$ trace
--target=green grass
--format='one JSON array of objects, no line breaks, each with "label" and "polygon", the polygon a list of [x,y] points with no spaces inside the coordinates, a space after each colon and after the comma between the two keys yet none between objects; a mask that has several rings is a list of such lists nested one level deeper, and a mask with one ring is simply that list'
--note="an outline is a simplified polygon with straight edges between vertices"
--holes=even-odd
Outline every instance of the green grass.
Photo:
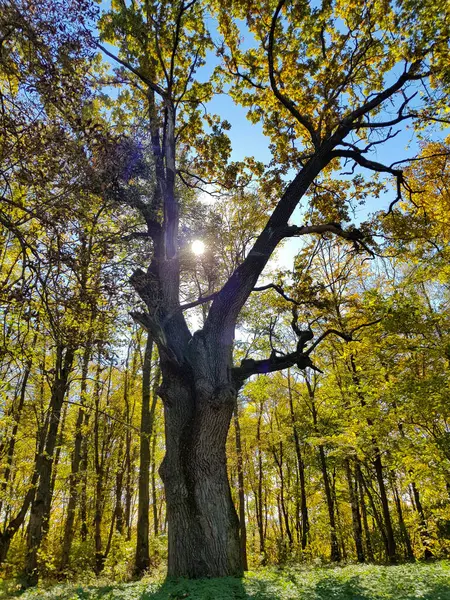
[{"label": "green grass", "polygon": [[[429,600],[450,600],[450,563],[445,561],[426,564],[409,564],[391,567],[370,565],[329,568],[306,567],[278,569],[264,569],[248,573],[243,579],[228,578],[220,579],[161,581],[146,579],[136,582],[119,584],[100,582],[85,584],[61,584],[31,589],[20,595],[21,600],[229,600],[237,599],[248,600],[408,600],[416,599]],[[16,597],[10,583],[8,590],[4,583],[0,593],[0,600]]]}]

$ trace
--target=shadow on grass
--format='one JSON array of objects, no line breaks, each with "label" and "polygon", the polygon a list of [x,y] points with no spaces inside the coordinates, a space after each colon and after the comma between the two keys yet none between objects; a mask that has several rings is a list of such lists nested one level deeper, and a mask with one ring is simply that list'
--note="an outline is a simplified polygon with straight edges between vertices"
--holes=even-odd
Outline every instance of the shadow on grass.
[{"label": "shadow on grass", "polygon": [[278,582],[268,582],[262,579],[254,579],[245,583],[238,579],[209,580],[193,581],[181,580],[177,582],[169,581],[161,585],[158,589],[151,591],[144,591],[138,600],[289,600],[379,600],[383,599],[396,600],[450,600],[450,583],[435,583],[427,585],[425,589],[399,591],[398,585],[388,586],[383,589],[370,590],[363,587],[360,577],[354,576],[344,581],[331,575],[308,586],[292,585],[285,587]]},{"label": "shadow on grass", "polygon": [[[229,578],[196,580],[178,579],[160,583],[142,580],[134,583],[113,583],[83,586],[71,584],[30,590],[22,596],[23,600],[450,600],[450,578],[447,569],[425,572],[398,571],[394,570],[375,569],[358,572],[338,568],[334,573],[326,570],[313,572],[289,571],[252,573],[245,579]],[[1,595],[2,589],[0,585],[0,600],[16,597],[16,595]]]}]

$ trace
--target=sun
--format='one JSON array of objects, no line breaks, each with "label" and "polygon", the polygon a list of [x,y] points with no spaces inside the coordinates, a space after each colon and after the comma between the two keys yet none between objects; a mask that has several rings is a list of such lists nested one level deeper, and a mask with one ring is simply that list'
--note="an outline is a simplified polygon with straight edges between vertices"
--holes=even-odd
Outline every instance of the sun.
[{"label": "sun", "polygon": [[205,245],[203,241],[199,240],[194,240],[191,245],[192,251],[195,255],[201,255],[204,253],[205,249]]}]

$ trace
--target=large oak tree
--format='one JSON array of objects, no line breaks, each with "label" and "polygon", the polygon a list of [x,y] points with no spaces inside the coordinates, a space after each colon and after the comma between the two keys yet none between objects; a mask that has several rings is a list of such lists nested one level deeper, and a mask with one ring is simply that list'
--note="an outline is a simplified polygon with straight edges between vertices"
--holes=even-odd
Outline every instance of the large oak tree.
[{"label": "large oak tree", "polygon": [[[95,42],[116,72],[105,81],[121,88],[107,116],[116,124],[113,139],[98,154],[105,174],[102,193],[141,214],[143,229],[134,236],[148,241],[153,255],[147,269],[137,269],[130,279],[146,308],[133,317],[147,329],[158,348],[162,375],[161,395],[165,411],[166,455],[160,471],[165,485],[169,531],[169,575],[190,577],[236,575],[242,572],[238,521],[227,478],[225,444],[237,393],[248,377],[292,367],[314,367],[310,356],[327,331],[312,342],[312,333],[293,323],[298,342],[290,353],[233,363],[233,348],[238,317],[276,248],[287,238],[314,235],[338,235],[359,250],[370,250],[371,241],[368,229],[349,224],[350,201],[380,190],[380,181],[393,182],[390,212],[409,187],[401,166],[408,163],[384,164],[375,157],[405,124],[423,127],[443,121],[448,92],[449,24],[445,1],[308,1],[204,2],[200,0],[165,2],[115,0],[99,22],[99,41]],[[181,302],[182,186],[205,186],[226,189],[251,183],[268,204],[266,223],[232,274],[210,296]],[[273,160],[266,168],[252,158],[240,163],[230,162],[229,123],[207,111],[214,94],[226,92],[245,109],[250,120],[261,125],[269,139]],[[200,304],[207,306],[203,327],[192,334],[185,319],[186,310]],[[141,183],[149,160],[154,172],[146,188]],[[290,222],[300,205],[305,223]],[[339,179],[338,173],[344,163],[349,165],[351,174]],[[382,180],[372,182],[374,173]],[[276,284],[273,291],[284,293]],[[217,65],[211,75],[210,63]]]}]

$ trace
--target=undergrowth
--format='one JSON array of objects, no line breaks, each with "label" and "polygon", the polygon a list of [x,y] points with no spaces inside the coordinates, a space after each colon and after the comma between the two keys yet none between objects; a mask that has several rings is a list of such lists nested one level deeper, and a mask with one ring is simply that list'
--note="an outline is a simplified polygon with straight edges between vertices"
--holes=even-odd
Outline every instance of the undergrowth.
[{"label": "undergrowth", "polygon": [[249,572],[241,579],[234,578],[164,581],[160,578],[147,577],[137,582],[119,583],[104,580],[59,584],[42,583],[36,588],[20,593],[18,582],[3,582],[0,587],[0,599],[5,600],[19,597],[23,600],[234,600],[410,600],[450,600],[450,563],[445,561],[430,563],[419,563],[394,566],[352,565],[341,567],[292,567],[281,569],[265,569]]}]

